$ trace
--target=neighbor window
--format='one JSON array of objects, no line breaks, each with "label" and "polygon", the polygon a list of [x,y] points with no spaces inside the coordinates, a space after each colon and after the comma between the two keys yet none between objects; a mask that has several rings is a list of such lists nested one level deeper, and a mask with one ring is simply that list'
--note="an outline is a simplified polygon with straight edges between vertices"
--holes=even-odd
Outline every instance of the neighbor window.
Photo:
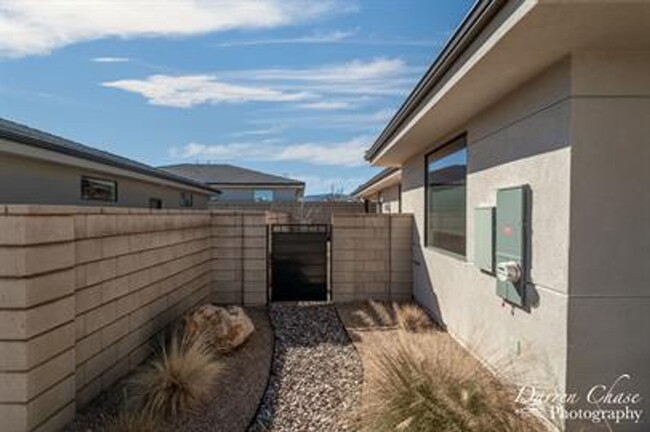
[{"label": "neighbor window", "polygon": [[161,199],[157,198],[150,198],[149,201],[149,208],[152,209],[162,209],[163,207],[163,202]]},{"label": "neighbor window", "polygon": [[466,251],[466,189],[467,167],[467,150],[465,136],[461,136],[426,156],[426,245],[445,250],[465,257]]},{"label": "neighbor window", "polygon": [[180,207],[193,207],[193,194],[189,192],[181,192],[180,197]]},{"label": "neighbor window", "polygon": [[259,202],[269,202],[273,201],[274,197],[274,192],[271,190],[254,190],[254,201]]},{"label": "neighbor window", "polygon": [[84,200],[98,201],[117,202],[117,184],[115,181],[96,178],[92,177],[82,176],[81,181],[81,199]]}]

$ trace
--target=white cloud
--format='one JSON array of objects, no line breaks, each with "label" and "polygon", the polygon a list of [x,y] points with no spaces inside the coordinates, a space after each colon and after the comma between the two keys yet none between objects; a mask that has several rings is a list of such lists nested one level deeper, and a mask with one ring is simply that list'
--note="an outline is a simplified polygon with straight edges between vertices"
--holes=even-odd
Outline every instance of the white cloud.
[{"label": "white cloud", "polygon": [[373,127],[384,125],[391,119],[395,111],[391,109],[379,109],[381,110],[371,112],[331,113],[316,115],[305,115],[299,116],[278,118],[278,117],[258,119],[250,122],[259,125],[265,125],[274,124],[279,122],[286,126],[297,127],[322,128],[347,128],[351,127],[356,129]]},{"label": "white cloud", "polygon": [[249,46],[272,45],[299,44],[338,44],[361,45],[386,46],[426,46],[430,47],[441,46],[450,35],[442,34],[439,39],[420,39],[397,37],[393,38],[379,37],[375,35],[367,35],[363,36],[359,35],[360,29],[351,30],[336,30],[325,32],[313,32],[302,36],[278,38],[254,39],[250,39],[236,40],[220,43],[219,47],[232,47]]},{"label": "white cloud", "polygon": [[282,68],[245,71],[239,71],[240,74],[251,76],[258,80],[286,80],[316,82],[328,82],[333,83],[358,82],[362,80],[369,80],[382,79],[388,77],[400,76],[409,70],[403,60],[396,58],[378,58],[369,61],[355,60],[346,63],[320,66],[312,68],[294,69],[286,69]]},{"label": "white cloud", "polygon": [[297,107],[301,108],[317,110],[333,110],[348,109],[352,107],[350,103],[346,101],[321,101],[317,102],[307,103],[302,104],[298,104]]},{"label": "white cloud", "polygon": [[260,81],[286,91],[300,89],[314,93],[374,96],[401,96],[409,91],[422,69],[409,66],[400,58],[378,58],[370,60],[355,60],[338,64],[322,65],[306,68],[283,68],[229,71],[223,72],[223,77]]},{"label": "white cloud", "polygon": [[283,131],[285,128],[281,126],[272,126],[272,127],[260,129],[256,129],[244,131],[235,132],[230,135],[236,137],[251,136],[259,136],[277,134]]},{"label": "white cloud", "polygon": [[184,75],[153,75],[143,79],[127,79],[103,83],[103,86],[116,88],[140,94],[149,100],[151,104],[185,108],[206,103],[257,101],[270,102],[285,102],[310,100],[301,108],[327,110],[350,108],[351,104],[337,97],[341,95],[358,97],[373,96],[400,96],[407,92],[414,80],[414,68],[408,66],[400,59],[379,58],[367,61],[356,60],[345,63],[307,68],[222,71],[218,75],[210,74]]},{"label": "white cloud", "polygon": [[336,43],[344,41],[354,35],[357,31],[348,31],[334,30],[336,31],[324,32],[314,32],[307,35],[289,38],[273,38],[235,41],[225,42],[218,45],[221,47],[253,46],[262,45],[298,44],[317,44]]},{"label": "white cloud", "polygon": [[129,58],[123,57],[96,57],[91,59],[92,62],[101,63],[120,63],[129,62],[130,60]]},{"label": "white cloud", "polygon": [[222,161],[239,159],[248,160],[271,161],[283,161],[302,162],[323,165],[358,166],[365,165],[363,155],[371,140],[369,136],[359,136],[343,142],[323,143],[298,143],[281,146],[267,145],[257,142],[239,142],[223,144],[208,145],[197,143],[190,143],[180,148],[174,148],[170,149],[170,155],[175,158],[199,160]]},{"label": "white cloud", "polygon": [[162,1],[140,0],[46,0],[3,0],[0,6],[0,55],[14,57],[48,53],[55,49],[80,42],[110,37],[131,38],[135,37],[188,36],[211,32],[239,29],[272,28],[301,22],[332,13],[348,12],[356,9],[355,3],[332,0],[316,1],[306,0],[250,0],[244,1],[222,0],[166,0]]},{"label": "white cloud", "polygon": [[116,88],[131,92],[137,93],[147,98],[150,104],[173,107],[186,108],[201,104],[211,104],[255,101],[260,102],[278,102],[299,101],[312,97],[306,92],[287,92],[266,87],[228,84],[219,80],[213,75],[190,75],[180,76],[154,75],[142,80],[121,80],[102,83],[106,87]]}]

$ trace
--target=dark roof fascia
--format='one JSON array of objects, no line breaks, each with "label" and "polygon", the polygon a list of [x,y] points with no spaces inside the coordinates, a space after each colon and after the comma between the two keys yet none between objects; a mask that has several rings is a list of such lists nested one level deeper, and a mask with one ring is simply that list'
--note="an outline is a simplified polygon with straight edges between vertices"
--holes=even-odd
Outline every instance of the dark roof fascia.
[{"label": "dark roof fascia", "polygon": [[427,71],[373,144],[365,153],[365,159],[371,161],[379,152],[394,136],[419,107],[430,92],[442,79],[477,36],[489,23],[499,10],[506,4],[508,0],[478,0],[464,19],[436,59]]},{"label": "dark roof fascia", "polygon": [[249,182],[245,183],[237,182],[208,182],[205,184],[214,185],[215,187],[224,186],[240,186],[244,187],[251,186],[279,187],[305,187],[305,182],[287,183],[269,183]]},{"label": "dark roof fascia", "polygon": [[359,194],[370,187],[400,170],[400,168],[396,167],[390,167],[383,170],[371,178],[366,182],[359,186],[352,192],[350,194],[351,196],[355,196]]},{"label": "dark roof fascia", "polygon": [[215,189],[202,183],[164,172],[152,167],[147,169],[120,163],[118,161],[66,147],[40,139],[6,130],[0,129],[0,138],[30,146],[68,155],[114,167],[146,175],[150,177],[154,177],[204,190],[207,192],[214,193]]},{"label": "dark roof fascia", "polygon": [[[305,183],[298,180],[267,173],[229,164],[219,164],[215,165],[205,164],[201,164],[181,163],[181,164],[161,166],[157,168],[173,174],[183,176],[205,184],[216,185],[244,185],[266,185],[281,186],[304,187]],[[211,175],[199,175],[202,173],[186,172],[182,168],[201,169],[208,168],[214,170],[222,169],[240,171],[232,174],[236,177],[239,174],[252,175],[257,176],[256,180],[245,180],[231,181],[227,180],[221,181],[215,178]],[[193,175],[198,173],[198,177]]]}]

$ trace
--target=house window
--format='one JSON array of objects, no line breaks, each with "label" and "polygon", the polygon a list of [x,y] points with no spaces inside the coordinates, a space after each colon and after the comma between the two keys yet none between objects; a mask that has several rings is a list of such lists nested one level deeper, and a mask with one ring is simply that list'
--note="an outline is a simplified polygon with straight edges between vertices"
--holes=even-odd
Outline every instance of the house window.
[{"label": "house window", "polygon": [[269,202],[273,201],[274,197],[274,192],[271,190],[254,190],[254,195],[253,197],[255,202]]},{"label": "house window", "polygon": [[81,179],[81,200],[96,201],[117,202],[117,183],[111,180],[101,179],[92,177],[82,176]]},{"label": "house window", "polygon": [[425,215],[426,223],[426,245],[432,247],[439,248],[462,256],[466,256],[466,189],[467,167],[467,154],[466,137],[463,135],[431,153],[426,156],[426,211]]},{"label": "house window", "polygon": [[163,207],[163,202],[161,199],[157,198],[150,198],[149,201],[149,208],[152,209],[162,209]]},{"label": "house window", "polygon": [[181,192],[180,197],[180,204],[179,202],[180,207],[193,207],[193,194],[189,192]]}]

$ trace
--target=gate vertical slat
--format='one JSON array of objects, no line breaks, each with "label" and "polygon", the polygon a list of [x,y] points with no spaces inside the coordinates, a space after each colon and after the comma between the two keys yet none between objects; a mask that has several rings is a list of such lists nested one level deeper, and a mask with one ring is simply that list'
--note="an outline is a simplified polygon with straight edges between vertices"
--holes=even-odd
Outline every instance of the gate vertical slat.
[{"label": "gate vertical slat", "polygon": [[329,293],[329,281],[327,275],[329,268],[328,244],[330,229],[329,225],[319,224],[279,224],[270,226],[271,258],[271,280],[270,289],[272,301],[327,300]]}]

